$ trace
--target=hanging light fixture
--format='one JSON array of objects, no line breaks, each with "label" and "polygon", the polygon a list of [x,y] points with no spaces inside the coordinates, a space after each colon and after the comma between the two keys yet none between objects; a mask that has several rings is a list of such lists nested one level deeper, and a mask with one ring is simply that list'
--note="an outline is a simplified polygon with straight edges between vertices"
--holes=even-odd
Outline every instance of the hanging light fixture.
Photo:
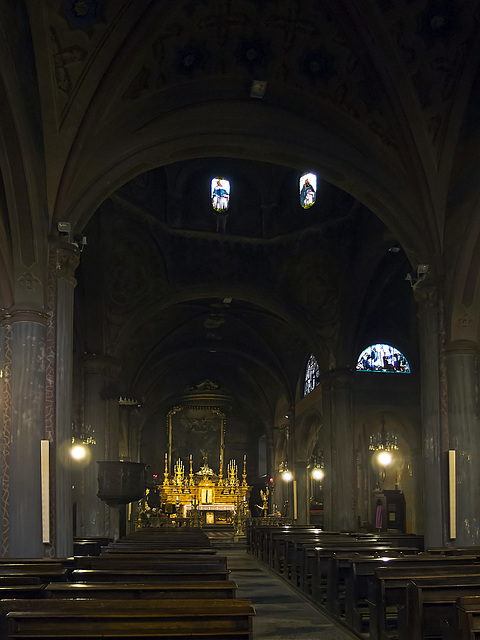
[{"label": "hanging light fixture", "polygon": [[325,475],[324,466],[324,459],[322,450],[318,450],[318,447],[316,443],[308,468],[311,468],[311,475],[313,479],[318,481],[322,481]]},{"label": "hanging light fixture", "polygon": [[86,459],[89,454],[88,450],[89,446],[97,444],[94,429],[89,425],[85,425],[81,423],[76,424],[72,422],[72,433],[70,453],[71,457],[76,460]]},{"label": "hanging light fixture", "polygon": [[312,478],[319,481],[323,480],[325,474],[323,468],[315,466],[312,471]]},{"label": "hanging light fixture", "polygon": [[398,439],[396,435],[390,432],[387,432],[385,428],[385,421],[384,412],[382,412],[381,427],[381,431],[375,434],[371,434],[369,440],[369,450],[374,451],[383,451],[387,452],[395,450],[398,450]]}]

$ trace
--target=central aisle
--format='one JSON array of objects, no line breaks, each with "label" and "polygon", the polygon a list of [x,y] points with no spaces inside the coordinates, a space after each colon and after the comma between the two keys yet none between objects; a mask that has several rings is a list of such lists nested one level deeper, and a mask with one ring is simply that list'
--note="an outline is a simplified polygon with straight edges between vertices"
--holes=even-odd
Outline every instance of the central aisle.
[{"label": "central aisle", "polygon": [[281,579],[246,552],[244,548],[232,548],[224,549],[218,548],[218,555],[227,556],[227,565],[231,572],[231,577],[238,585],[237,596],[250,599],[256,611],[256,615],[253,620],[254,640],[347,640],[358,639],[358,637],[337,624],[318,610]]}]

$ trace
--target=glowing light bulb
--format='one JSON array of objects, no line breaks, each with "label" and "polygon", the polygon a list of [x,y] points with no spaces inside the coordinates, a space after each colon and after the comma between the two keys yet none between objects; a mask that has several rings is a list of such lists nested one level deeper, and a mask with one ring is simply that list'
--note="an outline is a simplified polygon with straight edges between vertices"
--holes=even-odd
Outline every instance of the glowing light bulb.
[{"label": "glowing light bulb", "polygon": [[73,459],[78,460],[85,458],[87,452],[85,447],[81,445],[76,445],[71,448],[70,454]]},{"label": "glowing light bulb", "polygon": [[317,480],[321,480],[323,479],[325,474],[324,473],[323,469],[316,467],[312,470],[312,475],[313,479]]},{"label": "glowing light bulb", "polygon": [[378,454],[378,460],[381,465],[385,467],[386,466],[390,465],[392,461],[392,455],[390,452],[386,451],[382,451],[382,452]]},{"label": "glowing light bulb", "polygon": [[293,474],[288,470],[287,470],[283,472],[282,477],[284,481],[289,482],[293,479]]}]

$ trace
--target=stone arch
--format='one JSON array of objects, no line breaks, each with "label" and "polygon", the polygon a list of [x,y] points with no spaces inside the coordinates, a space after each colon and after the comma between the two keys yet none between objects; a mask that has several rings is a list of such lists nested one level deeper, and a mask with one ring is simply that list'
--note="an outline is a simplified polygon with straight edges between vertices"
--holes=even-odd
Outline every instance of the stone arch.
[{"label": "stone arch", "polygon": [[[372,525],[372,494],[375,489],[397,489],[404,492],[406,503],[406,517],[407,531],[419,530],[419,525],[421,518],[421,487],[422,471],[419,453],[421,446],[420,426],[413,415],[409,415],[407,411],[402,415],[397,408],[392,407],[382,411],[373,408],[360,415],[362,423],[356,430],[355,440],[357,452],[357,481],[360,518]],[[393,458],[391,465],[385,469],[385,478],[383,482],[378,478],[382,467],[378,464],[375,452],[369,450],[369,436],[381,432],[383,419],[386,431],[394,433],[398,439],[398,450],[392,452]]]},{"label": "stone arch", "polygon": [[[288,113],[289,132],[278,141],[278,130],[285,128],[286,111],[271,105],[231,102],[207,102],[178,109],[162,116],[152,114],[149,120],[139,108],[110,121],[107,129],[98,132],[69,162],[84,167],[81,173],[66,172],[59,191],[54,219],[67,219],[80,231],[97,208],[115,189],[140,173],[161,165],[201,157],[234,157],[280,164],[301,170],[306,166],[318,167],[319,176],[355,197],[379,217],[396,236],[409,254],[425,256],[433,250],[428,244],[427,233],[419,233],[419,217],[415,217],[415,224],[404,214],[418,209],[406,184],[401,184],[397,165],[383,161],[374,166],[372,156],[352,146],[336,133],[332,133],[324,124],[315,124],[303,117]],[[137,122],[142,119],[143,127],[133,131],[130,123],[130,134],[120,139],[117,132],[128,122]],[[309,144],[305,146],[303,132],[307,125],[311,133]],[[326,152],[335,148],[335,155]],[[182,132],[175,136],[172,131]]]}]

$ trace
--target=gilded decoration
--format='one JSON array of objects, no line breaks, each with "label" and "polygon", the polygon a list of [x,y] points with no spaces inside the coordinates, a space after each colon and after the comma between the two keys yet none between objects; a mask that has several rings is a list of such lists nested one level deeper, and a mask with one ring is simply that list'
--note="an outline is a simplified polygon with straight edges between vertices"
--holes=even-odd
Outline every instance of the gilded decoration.
[{"label": "gilded decoration", "polygon": [[206,380],[201,383],[186,389],[185,393],[167,414],[167,438],[168,448],[164,456],[164,482],[154,481],[139,506],[139,526],[169,525],[173,526],[184,525],[196,526],[213,525],[234,525],[236,532],[243,532],[248,514],[249,497],[252,487],[247,484],[247,457],[243,454],[243,466],[239,467],[236,460],[231,459],[225,464],[226,413],[222,410],[230,408],[231,396],[216,383]]}]

